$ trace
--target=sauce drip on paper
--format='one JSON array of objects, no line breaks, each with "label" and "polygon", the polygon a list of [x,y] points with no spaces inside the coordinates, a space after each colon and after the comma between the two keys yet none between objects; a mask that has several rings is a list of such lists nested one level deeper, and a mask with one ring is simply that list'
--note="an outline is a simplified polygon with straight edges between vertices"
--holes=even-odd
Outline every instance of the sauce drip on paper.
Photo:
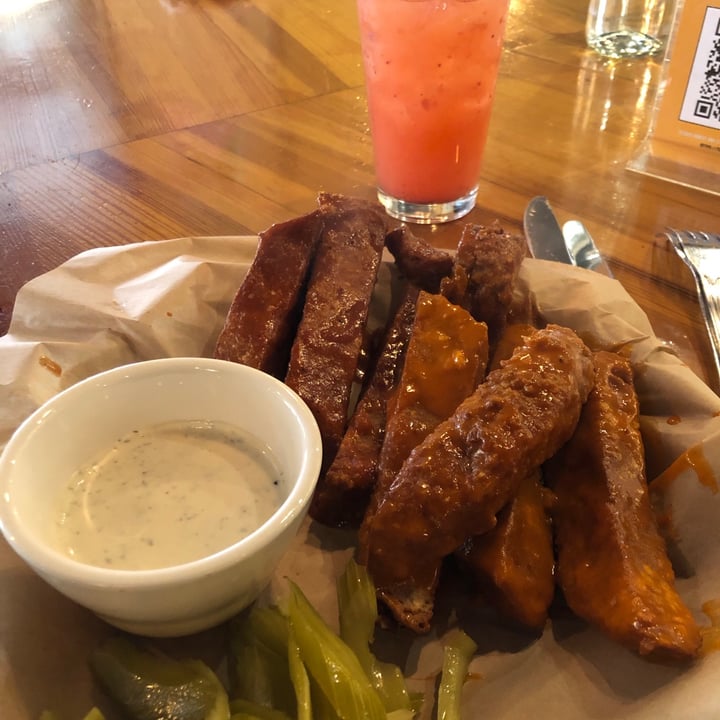
[{"label": "sauce drip on paper", "polygon": [[718,480],[712,467],[705,455],[701,443],[690,448],[681,455],[651,483],[651,490],[655,493],[663,493],[682,473],[690,469],[694,471],[700,483],[709,488],[714,495],[719,491]]}]

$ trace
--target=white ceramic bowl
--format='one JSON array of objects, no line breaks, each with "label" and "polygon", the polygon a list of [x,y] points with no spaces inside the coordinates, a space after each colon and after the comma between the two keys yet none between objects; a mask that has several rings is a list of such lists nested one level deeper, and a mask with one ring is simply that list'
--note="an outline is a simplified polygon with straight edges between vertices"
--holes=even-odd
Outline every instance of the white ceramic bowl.
[{"label": "white ceramic bowl", "polygon": [[[154,636],[184,635],[216,625],[248,606],[268,583],[277,563],[292,542],[305,515],[318,478],[322,453],[319,429],[307,405],[283,383],[255,369],[226,361],[194,358],[173,358],[138,362],[95,375],[56,395],[29,417],[14,434],[0,458],[0,523],[8,543],[50,585],[116,627],[138,634]],[[285,479],[284,502],[259,529],[219,552],[181,565],[149,570],[120,570],[80,563],[59,550],[52,533],[57,521],[57,498],[62,486],[66,486],[74,472],[117,439],[135,428],[174,421],[199,419],[230,424],[253,435],[271,451]]]}]

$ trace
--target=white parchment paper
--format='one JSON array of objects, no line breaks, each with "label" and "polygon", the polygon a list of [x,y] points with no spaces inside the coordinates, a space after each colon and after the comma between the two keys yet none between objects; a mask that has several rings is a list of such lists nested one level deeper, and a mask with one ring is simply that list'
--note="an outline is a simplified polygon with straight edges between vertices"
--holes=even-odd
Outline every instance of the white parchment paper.
[{"label": "white parchment paper", "polygon": [[[0,447],[27,415],[55,393],[86,376],[120,364],[157,357],[210,355],[231,301],[256,251],[255,237],[197,237],[90,250],[27,284],[19,293],[9,333],[0,340]],[[635,720],[702,720],[720,717],[720,654],[709,654],[688,670],[653,665],[614,645],[588,626],[565,613],[553,618],[540,638],[505,627],[472,597],[451,586],[440,590],[434,631],[420,639],[402,631],[378,635],[378,652],[403,662],[419,688],[431,691],[441,663],[440,638],[452,624],[459,623],[480,645],[464,693],[464,717],[489,719],[628,718]],[[720,500],[714,478],[700,478],[682,457],[689,448],[720,470],[720,400],[654,334],[645,315],[618,282],[581,269],[528,259],[523,265],[518,292],[531,298],[547,321],[571,326],[592,346],[629,351],[636,369],[650,472],[653,476],[676,461],[684,468],[669,486],[667,499],[678,540],[676,548],[687,576],[679,579],[679,590],[702,624],[709,624],[700,610],[703,602],[720,597]],[[83,654],[110,629],[45,586],[3,546],[0,553],[0,687],[6,691],[1,716],[10,720],[35,720],[38,708],[65,706],[74,711],[96,702]],[[308,521],[268,591],[269,600],[284,592],[284,577],[293,577],[331,623],[335,623],[335,578],[353,552],[353,532],[328,530]],[[205,653],[219,658],[216,631],[199,643]],[[173,648],[186,652],[198,642],[180,640]],[[29,632],[37,642],[23,641]]]}]

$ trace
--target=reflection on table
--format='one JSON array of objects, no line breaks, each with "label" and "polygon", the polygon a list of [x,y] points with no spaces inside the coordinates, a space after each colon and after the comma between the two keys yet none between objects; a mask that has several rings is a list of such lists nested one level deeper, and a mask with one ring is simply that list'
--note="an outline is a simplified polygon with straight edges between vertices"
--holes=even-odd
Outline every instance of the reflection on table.
[{"label": "reflection on table", "polygon": [[[279,0],[152,0],[138,5],[115,0],[13,0],[0,8],[1,64],[4,112],[0,121],[0,201],[0,331],[7,331],[16,290],[25,282],[85,248],[180,236],[254,233],[311,207],[319,189],[373,198],[374,180],[353,0],[284,3]],[[646,133],[660,77],[660,58],[617,61],[602,59],[584,47],[584,6],[569,1],[513,0],[477,207],[467,221],[485,223],[497,217],[511,230],[519,230],[524,205],[534,194],[548,195],[561,218],[583,218],[618,278],[650,315],[656,329],[704,377],[710,369],[707,343],[690,276],[659,234],[665,226],[701,228],[717,226],[716,201],[708,194],[628,172],[626,164]],[[458,223],[420,230],[436,244],[451,248],[458,241]]]}]

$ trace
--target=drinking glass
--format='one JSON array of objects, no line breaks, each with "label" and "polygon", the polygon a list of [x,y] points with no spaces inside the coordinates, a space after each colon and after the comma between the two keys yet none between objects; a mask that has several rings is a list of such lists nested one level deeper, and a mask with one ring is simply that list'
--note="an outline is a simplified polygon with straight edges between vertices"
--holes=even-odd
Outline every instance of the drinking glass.
[{"label": "drinking glass", "polygon": [[588,46],[603,56],[612,58],[639,57],[655,54],[663,48],[671,29],[675,10],[675,0],[590,0],[586,24],[586,38]]},{"label": "drinking glass", "polygon": [[379,200],[390,215],[402,220],[420,223],[439,223],[459,218],[468,213],[475,205],[483,151],[485,147],[499,64],[509,0],[357,0],[369,116]]}]

